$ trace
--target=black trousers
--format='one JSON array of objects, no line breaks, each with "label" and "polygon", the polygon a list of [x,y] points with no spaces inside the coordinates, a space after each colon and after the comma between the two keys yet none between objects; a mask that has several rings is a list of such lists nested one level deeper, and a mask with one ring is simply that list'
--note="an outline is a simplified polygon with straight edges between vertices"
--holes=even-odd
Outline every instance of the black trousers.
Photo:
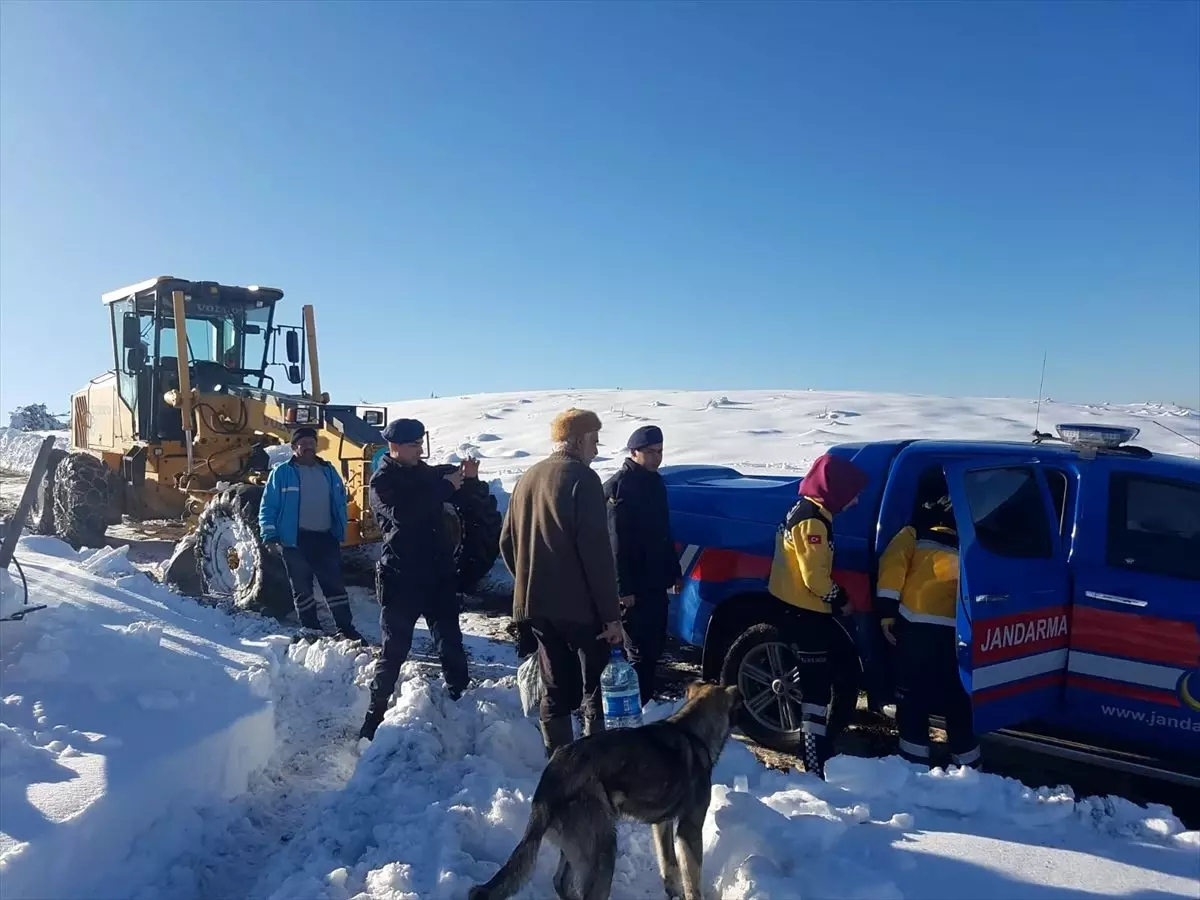
[{"label": "black trousers", "polygon": [[973,728],[973,710],[971,700],[961,682],[958,669],[954,626],[909,621],[899,616],[896,621],[896,676],[897,722],[901,755],[912,761],[928,762],[930,758],[929,737],[929,716],[940,712],[945,719],[948,740],[953,762],[960,765],[975,765],[980,758],[979,746]]},{"label": "black trousers", "polygon": [[786,627],[797,662],[800,689],[802,694],[801,713],[801,730],[804,736],[805,769],[822,776],[824,764],[832,754],[835,740],[850,721],[856,708],[861,675],[857,651],[853,638],[838,616],[789,607]]},{"label": "black trousers", "polygon": [[297,547],[283,547],[283,558],[293,595],[295,609],[302,624],[320,628],[312,581],[315,577],[321,588],[335,623],[340,626],[351,621],[349,602],[341,568],[341,551],[339,543],[333,533],[298,530]]},{"label": "black trousers", "polygon": [[538,643],[539,660],[544,689],[540,710],[541,722],[570,715],[578,708],[586,720],[602,716],[600,679],[610,656],[609,646],[597,637],[601,630],[600,625],[582,625],[534,618],[528,624]]},{"label": "black trousers", "polygon": [[668,599],[666,591],[636,595],[633,607],[623,611],[622,618],[627,637],[625,647],[628,658],[638,676],[641,702],[644,707],[654,696],[657,665],[663,653],[666,636],[668,609]]},{"label": "black trousers", "polygon": [[371,711],[382,712],[386,707],[411,648],[414,628],[419,617],[424,617],[439,659],[447,688],[458,695],[465,690],[469,680],[467,660],[459,620],[459,598],[452,576],[444,578],[430,586],[414,585],[393,569],[381,565],[376,568],[377,598],[381,606],[382,651],[371,686]]}]

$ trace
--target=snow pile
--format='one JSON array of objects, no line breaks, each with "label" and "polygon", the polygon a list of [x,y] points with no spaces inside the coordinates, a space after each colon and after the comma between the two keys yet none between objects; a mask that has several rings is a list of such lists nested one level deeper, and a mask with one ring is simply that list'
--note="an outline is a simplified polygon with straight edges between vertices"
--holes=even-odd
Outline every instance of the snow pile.
[{"label": "snow pile", "polygon": [[64,431],[68,426],[63,420],[66,416],[60,417],[50,413],[44,404],[32,404],[15,409],[10,415],[9,428],[22,431]]},{"label": "snow pile", "polygon": [[69,451],[69,437],[67,433],[22,431],[16,428],[8,428],[0,427],[0,471],[27,473],[31,471],[39,449],[47,435],[54,434],[56,439],[55,446],[65,451]]},{"label": "snow pile", "polygon": [[81,556],[57,539],[26,537],[17,551],[29,581],[30,603],[49,605],[19,622],[0,623],[0,671],[4,694],[0,709],[0,893],[7,898],[62,896],[115,896],[125,889],[116,874],[147,831],[166,829],[192,806],[241,795],[251,774],[265,766],[276,748],[274,699],[279,664],[270,644],[249,644],[232,634],[228,616],[184,602],[131,568],[123,553],[103,550]]},{"label": "snow pile", "polygon": [[[1156,896],[1195,897],[1195,832],[1186,832],[1168,810],[1094,798],[1077,803],[1067,788],[1032,791],[1016,782],[967,770],[926,772],[897,758],[869,760],[840,757],[830,763],[830,781],[764,769],[743,744],[731,740],[718,763],[704,835],[704,877],[710,896],[733,900],[843,897],[876,900],[909,897],[1044,897],[1043,882],[1099,893],[1157,891]],[[524,717],[511,678],[483,681],[455,704],[439,686],[406,667],[395,704],[355,768],[349,740],[309,749],[330,765],[316,786],[297,784],[308,807],[298,820],[295,799],[287,801],[281,824],[277,789],[198,815],[205,826],[203,835],[139,894],[139,900],[233,895],[274,900],[400,900],[462,900],[470,886],[488,879],[511,852],[527,824],[531,798],[545,762],[537,725]],[[657,898],[663,896],[648,827],[621,824],[613,898]],[[557,854],[544,844],[535,875],[517,897],[526,900],[548,896]],[[655,703],[647,719],[668,715],[673,707]],[[339,790],[329,783],[349,774]]]}]

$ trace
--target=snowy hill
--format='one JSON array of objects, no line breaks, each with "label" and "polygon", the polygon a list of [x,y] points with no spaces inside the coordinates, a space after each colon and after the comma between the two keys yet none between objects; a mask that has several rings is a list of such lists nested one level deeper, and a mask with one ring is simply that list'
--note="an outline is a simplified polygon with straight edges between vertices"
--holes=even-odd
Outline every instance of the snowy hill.
[{"label": "snowy hill", "polygon": [[[430,431],[434,459],[455,461],[470,453],[482,460],[481,473],[509,487],[523,470],[549,452],[549,423],[556,414],[572,405],[593,410],[603,419],[600,454],[594,466],[603,476],[619,467],[628,435],[640,425],[657,424],[665,431],[666,464],[710,464],[731,466],[746,473],[801,473],[831,444],[904,438],[1030,441],[1038,405],[1033,400],[956,398],[837,392],[779,391],[716,392],[596,390],[479,395],[386,403],[389,417],[418,417]],[[1200,416],[1193,410],[1159,404],[1083,405],[1045,401],[1041,405],[1039,430],[1053,433],[1055,423],[1078,422],[1129,425],[1142,429],[1136,443],[1155,451],[1197,457],[1200,449],[1186,438],[1200,441]]]}]

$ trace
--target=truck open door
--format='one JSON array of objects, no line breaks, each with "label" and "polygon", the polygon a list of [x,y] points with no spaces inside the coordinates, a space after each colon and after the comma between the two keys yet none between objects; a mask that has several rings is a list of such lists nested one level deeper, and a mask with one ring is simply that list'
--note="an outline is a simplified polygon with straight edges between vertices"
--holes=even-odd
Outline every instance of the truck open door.
[{"label": "truck open door", "polygon": [[1011,457],[947,463],[945,469],[959,534],[960,550],[960,579],[957,618],[957,643],[960,678],[973,702],[975,729],[980,734],[1047,716],[1061,705],[1065,682],[1068,651],[1069,576],[1048,484],[1036,461],[1014,462]]}]

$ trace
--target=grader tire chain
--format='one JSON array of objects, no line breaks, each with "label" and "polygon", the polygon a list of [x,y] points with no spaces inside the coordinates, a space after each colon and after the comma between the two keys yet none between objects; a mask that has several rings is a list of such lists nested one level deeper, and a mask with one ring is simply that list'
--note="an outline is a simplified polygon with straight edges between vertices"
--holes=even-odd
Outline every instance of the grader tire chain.
[{"label": "grader tire chain", "polygon": [[[463,482],[463,486],[451,499],[461,525],[462,533],[456,557],[456,575],[457,589],[466,594],[491,570],[499,555],[499,540],[504,517],[499,513],[496,499],[484,481],[470,479]],[[433,467],[442,477],[456,470],[455,465],[440,465]]]},{"label": "grader tire chain", "polygon": [[56,467],[52,490],[55,533],[77,550],[84,546],[103,547],[111,500],[108,470],[100,460],[86,453],[70,453]]},{"label": "grader tire chain", "polygon": [[229,520],[235,519],[249,527],[255,537],[254,560],[255,576],[249,584],[239,589],[230,600],[236,608],[253,611],[282,620],[294,610],[290,584],[282,558],[267,551],[261,541],[258,523],[258,514],[264,488],[258,485],[239,484],[214,497],[201,513],[196,533],[195,555],[197,571],[202,585],[208,590],[206,568],[219,563],[211,558],[214,553],[213,538],[215,531]]},{"label": "grader tire chain", "polygon": [[50,451],[42,480],[35,492],[33,505],[30,510],[29,523],[32,532],[41,535],[55,535],[54,489],[57,467],[67,455],[65,451],[55,448]]}]

